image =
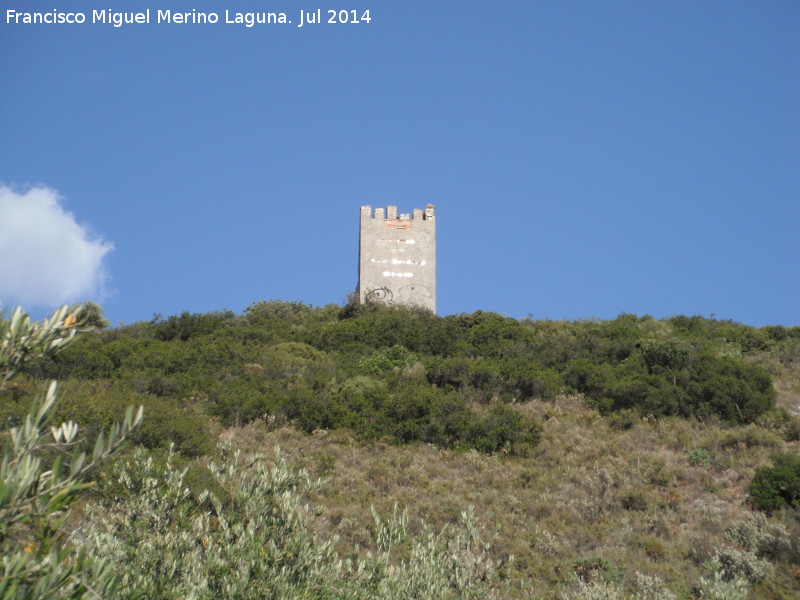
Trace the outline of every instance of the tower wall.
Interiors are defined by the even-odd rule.
[[[361,303],[373,301],[394,305],[420,306],[436,312],[436,244],[434,206],[429,205],[424,209],[414,209],[412,214],[398,214],[396,206],[389,206],[384,214],[383,208],[377,208],[373,214],[372,206],[362,206],[360,217],[359,271],[358,296]]]

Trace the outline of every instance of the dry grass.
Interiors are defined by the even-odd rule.
[[[679,597],[685,597],[705,572],[704,566],[726,542],[725,529],[747,512],[747,485],[757,467],[768,462],[769,453],[792,446],[776,434],[756,425],[734,430],[723,424],[668,418],[651,421],[624,414],[605,419],[578,397],[561,397],[553,402],[534,401],[518,407],[543,422],[542,443],[526,458],[442,450],[429,445],[399,446],[388,443],[359,444],[347,431],[318,432],[308,437],[287,426],[271,430],[263,423],[226,431],[223,437],[249,452],[280,446],[291,462],[327,479],[327,483],[313,499],[315,533],[326,538],[337,535],[342,550],[367,542],[372,521],[370,507],[387,514],[396,502],[409,511],[412,532],[420,530],[422,521],[438,527],[457,520],[464,508],[475,506],[475,515],[520,597],[557,598],[572,585],[575,561],[597,557],[610,566],[611,572],[631,582],[636,571],[661,577]],[[800,568],[784,569],[776,590],[763,598],[793,598],[780,590],[798,589]],[[709,459],[702,464],[692,464],[689,455],[703,448]],[[792,391],[781,391],[783,403],[796,401]]]

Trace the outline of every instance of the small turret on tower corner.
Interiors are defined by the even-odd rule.
[[[423,209],[413,209],[412,213],[398,215],[396,206],[388,206],[385,215],[382,208],[376,209],[373,217],[372,206],[361,206],[359,253],[359,280],[357,292],[360,303],[379,302],[391,305],[420,306],[436,312],[436,246],[434,206],[429,204]]]

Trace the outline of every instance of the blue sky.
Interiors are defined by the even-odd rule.
[[[42,310],[63,298],[99,300],[111,321],[128,323],[162,315],[223,309],[241,311],[253,301],[277,298],[320,305],[341,302],[356,285],[359,206],[397,205],[403,213],[435,203],[438,229],[438,308],[440,315],[487,309],[518,318],[612,318],[621,312],[652,315],[697,314],[753,324],[800,325],[800,4],[794,0],[765,2],[517,1],[369,1],[332,5],[284,0],[159,0],[34,2],[5,0],[0,24],[0,248],[0,300]],[[80,11],[157,9],[210,11],[284,11],[294,24],[245,26],[229,24],[29,25],[6,23],[6,9]],[[300,10],[335,8],[370,10],[371,23],[296,27]],[[20,227],[27,202],[40,208],[28,216],[36,227]]]

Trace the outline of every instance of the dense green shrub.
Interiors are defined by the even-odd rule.
[[[221,324],[234,319],[235,315],[231,311],[217,312],[212,312],[201,314],[193,314],[185,311],[178,316],[171,316],[166,319],[156,318],[152,321],[154,335],[157,340],[168,341],[175,339],[186,341],[195,336],[207,335],[219,328]]]
[[[142,404],[148,417],[136,433],[132,435],[131,440],[148,448],[157,448],[172,445],[186,456],[201,456],[209,453],[214,449],[215,428],[208,417],[198,412],[196,407],[181,407],[153,396],[145,396],[142,400]]]
[[[459,442],[462,428],[448,426],[447,418],[451,417],[459,421],[468,420],[467,411],[463,403],[451,401],[453,397],[445,391],[414,382],[407,382],[398,388],[387,401],[385,416],[381,423],[383,427],[382,434],[391,436],[402,442],[425,441],[449,448]]]
[[[368,374],[377,375],[389,373],[393,371],[398,372],[404,367],[414,363],[418,360],[418,357],[403,346],[396,345],[391,347],[376,351],[370,355],[363,358],[359,363],[359,370],[364,373]]]
[[[732,423],[750,423],[774,406],[776,393],[768,373],[761,368],[729,357],[717,357],[703,353],[689,368],[691,379],[687,386],[691,404],[687,413],[701,416],[716,415]]]
[[[442,387],[456,389],[472,389],[476,398],[486,402],[499,398],[511,401],[526,401],[534,398],[551,399],[563,388],[562,375],[553,369],[541,368],[535,363],[522,357],[500,357],[496,358],[457,356],[445,358],[431,358],[428,362],[428,377],[432,384]]]
[[[79,423],[83,431],[94,436],[107,429],[124,416],[126,407],[135,404],[143,405],[148,417],[131,437],[132,441],[150,448],[166,447],[172,444],[187,456],[198,456],[213,450],[215,444],[213,440],[215,429],[211,420],[198,401],[184,402],[150,393],[138,393],[128,384],[117,382],[102,386],[90,381],[67,381],[62,387],[67,392],[60,402],[56,415],[59,419]]]
[[[669,371],[678,370],[684,368],[688,362],[690,357],[690,348],[687,344],[670,340],[664,340],[655,339],[643,341],[639,346],[645,363],[648,369],[651,373],[657,373],[663,371]]]
[[[523,347],[528,334],[527,330],[516,320],[493,313],[478,311],[468,318],[462,319],[462,323],[467,324],[469,329],[466,342],[470,345],[470,353],[477,356],[494,357],[514,352]]]
[[[718,357],[706,351],[699,351],[686,355],[682,347],[672,348],[660,344],[647,351],[632,356],[613,368],[601,384],[588,388],[588,382],[595,372],[588,364],[577,365],[580,370],[573,368],[569,380],[577,382],[602,411],[635,409],[643,414],[699,417],[716,416],[731,423],[748,424],[774,407],[776,393],[768,373],[761,368],[730,357]]]
[[[236,378],[232,378],[220,384],[209,396],[209,412],[214,416],[220,419],[224,425],[242,425],[268,415],[274,415],[278,410],[278,404],[271,393],[274,387],[271,381],[259,374],[244,374]]]
[[[569,361],[565,366],[564,382],[568,389],[575,392],[583,393],[590,397],[598,397],[607,386],[612,376],[612,368],[606,364],[598,364],[588,358],[580,358]]]
[[[387,436],[403,441],[425,441],[448,447],[478,445],[497,449],[479,429],[485,426],[472,406],[555,399],[562,392],[579,392],[603,412],[627,411],[641,415],[714,416],[736,424],[752,422],[773,407],[775,394],[768,374],[761,368],[720,353],[733,347],[760,347],[763,340],[777,355],[794,361],[789,344],[798,343],[794,328],[754,330],[742,325],[697,317],[675,317],[666,321],[626,314],[609,321],[518,321],[488,311],[442,317],[421,309],[373,305],[317,308],[296,302],[269,301],[252,304],[240,318],[228,312],[195,315],[188,313],[95,333],[78,342],[59,357],[32,363],[28,371],[33,377],[56,376],[96,383],[90,403],[119,407],[124,400],[150,404],[166,418],[204,430],[196,415],[215,417],[223,425],[241,425],[266,417],[292,422],[303,430],[349,428],[365,439]],[[383,391],[367,399],[354,383],[370,376]],[[164,438],[181,444],[183,452],[194,446],[177,428]],[[781,420],[782,435],[791,436],[799,428],[788,419]],[[19,406],[31,400],[17,389]],[[443,402],[453,414],[443,414]]]
[[[97,333],[93,332],[82,336],[78,343],[72,345],[57,357],[52,357],[48,360],[42,360],[36,361],[25,370],[28,374],[41,379],[57,379],[61,380],[69,378],[88,379],[107,378],[111,376],[115,367],[114,363],[106,351],[106,345]]]
[[[761,510],[771,512],[784,507],[800,508],[800,455],[789,453],[780,453],[773,456],[773,465],[760,467],[756,472],[748,488],[752,504]]]
[[[385,348],[393,346],[403,346],[413,352],[420,352],[426,354],[444,354],[454,345],[453,327],[448,327],[449,321],[440,318],[425,309],[398,306],[394,307],[372,306],[357,311],[336,322],[331,322],[322,327],[321,347],[325,349],[345,350],[352,347],[369,347],[375,349]]]
[[[512,454],[525,454],[540,441],[541,426],[535,421],[507,405],[500,403],[495,403],[485,415],[478,419],[473,419],[466,442],[481,451],[489,453],[501,451]]]

